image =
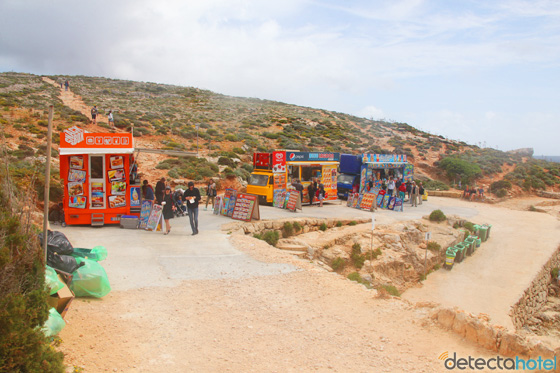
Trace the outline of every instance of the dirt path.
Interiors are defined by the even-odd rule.
[[[66,91],[65,89],[60,87],[60,84],[47,77],[42,77],[42,80],[59,88],[60,88],[60,96],[64,104],[72,109],[80,112],[87,117],[91,119],[91,108],[85,104],[80,96],[72,92],[70,88]],[[104,115],[98,114],[97,119],[97,123],[108,123],[107,117]]]

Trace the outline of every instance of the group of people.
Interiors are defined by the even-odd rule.
[[[94,105],[91,110],[92,124],[96,124],[97,122],[97,117],[99,113],[99,112],[96,105]],[[114,127],[114,117],[112,111],[113,110],[109,110],[107,117],[108,117],[108,122],[109,126]]]
[[[380,193],[384,195],[394,196],[406,201],[407,196],[411,206],[417,206],[422,204],[422,197],[425,192],[422,182],[416,183],[416,181],[409,181],[404,182],[399,178],[390,178],[389,180],[383,179],[381,184]],[[374,188],[374,181],[371,177],[366,186],[366,192],[371,192]]]
[[[163,216],[165,223],[165,230],[164,234],[169,234],[171,229],[170,221],[174,216],[177,211],[181,213],[187,211],[193,236],[199,234],[198,223],[198,217],[199,203],[201,199],[200,190],[194,186],[194,182],[190,181],[187,185],[187,190],[183,190],[178,187],[173,194],[171,186],[167,185],[163,177],[156,183],[155,192],[147,180],[144,180],[141,189],[142,199],[152,201],[154,203],[163,206]],[[209,208],[207,203],[211,202],[212,207],[214,204],[214,200],[217,194],[216,184],[214,180],[210,180],[207,186],[206,192],[207,196],[205,209]]]
[[[316,178],[313,178],[309,185],[307,187],[308,194],[309,200],[309,206],[313,205],[315,200],[319,201],[319,207],[323,207],[323,202],[326,196],[326,192],[323,184],[318,182]],[[292,185],[296,191],[298,191],[300,194],[301,201],[303,201],[303,195],[304,187],[299,179],[292,180]]]
[[[484,200],[484,189],[482,186],[478,188],[474,186],[473,186],[469,188],[469,185],[466,185],[464,190],[463,193],[462,198],[465,199],[472,201],[476,199]]]

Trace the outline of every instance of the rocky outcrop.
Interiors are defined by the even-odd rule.
[[[547,198],[556,199],[560,199],[560,193],[556,192],[552,192],[539,190],[537,193],[540,197]]]
[[[532,157],[534,153],[534,149],[532,148],[522,148],[518,149],[507,151],[507,153],[510,153],[523,156]]]

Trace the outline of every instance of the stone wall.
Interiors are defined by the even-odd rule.
[[[353,222],[360,224],[371,222],[371,218],[340,219],[334,218],[306,218],[294,217],[275,220],[263,220],[251,222],[235,222],[227,224],[222,227],[222,230],[241,230],[242,233],[247,234],[261,234],[268,231],[274,231],[272,230],[282,231],[286,221],[291,223],[298,222],[303,228],[299,231],[294,230],[292,236],[319,230],[322,224],[326,224],[327,228],[334,228],[339,221],[344,226],[349,225]]]
[[[510,313],[514,326],[518,329],[522,328],[530,318],[534,316],[546,303],[548,298],[548,289],[551,279],[551,270],[556,267],[560,267],[560,246],[541,269],[529,287],[525,291],[518,301],[512,308]]]
[[[528,338],[512,332],[501,326],[493,325],[489,322],[489,317],[483,313],[476,316],[456,308],[435,308],[431,314],[431,318],[442,327],[457,334],[461,337],[490,351],[496,352],[505,357],[528,357],[536,359],[540,356],[544,359],[550,359],[556,356],[557,360],[560,356],[560,347],[551,347],[544,344],[537,338]]]
[[[560,193],[555,192],[539,191],[538,190],[537,194],[542,197],[547,198],[556,199],[560,199]]]

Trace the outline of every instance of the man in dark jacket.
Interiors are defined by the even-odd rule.
[[[189,218],[192,231],[192,235],[195,235],[199,233],[198,228],[198,208],[201,197],[199,189],[194,187],[194,183],[192,181],[188,183],[188,189],[184,193],[184,199],[187,204],[187,210]]]
[[[313,201],[315,197],[316,190],[315,188],[314,181],[312,180],[307,188],[309,197],[309,204],[310,206],[313,205]]]

